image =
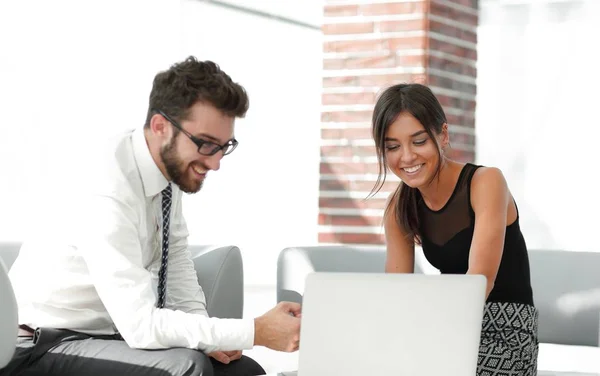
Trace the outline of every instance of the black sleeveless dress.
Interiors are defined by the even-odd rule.
[[[489,376],[511,375],[518,376],[532,376],[537,374],[537,356],[538,352],[537,323],[538,313],[534,306],[530,278],[529,263],[526,244],[519,225],[519,218],[517,214],[517,219],[506,227],[505,243],[501,260],[494,286],[488,297],[484,311],[481,340],[478,361],[478,376]],[[444,274],[466,274],[468,267],[469,252],[474,232],[475,214],[471,205],[470,197],[471,179],[479,166],[467,163],[463,168],[451,197],[443,208],[437,211],[429,209],[418,193],[418,210],[423,252],[430,263]]]

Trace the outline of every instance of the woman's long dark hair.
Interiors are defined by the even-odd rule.
[[[375,185],[370,194],[371,196],[378,192],[384,184],[387,173],[387,163],[385,145],[385,138],[388,128],[403,111],[409,113],[423,125],[428,135],[437,147],[438,157],[437,171],[432,180],[439,176],[442,164],[442,157],[436,136],[442,132],[443,123],[447,123],[446,117],[441,105],[431,90],[426,85],[416,84],[399,84],[387,88],[378,99],[373,111],[372,124],[372,135],[376,146],[379,168],[379,174]],[[417,207],[418,192],[416,188],[412,188],[401,182],[385,208],[385,217],[389,214],[390,210],[395,209],[395,219],[397,223],[417,244],[421,243],[420,226]]]

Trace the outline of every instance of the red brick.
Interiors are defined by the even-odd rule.
[[[480,0],[451,0],[454,4],[463,6],[465,7],[474,9],[474,10],[478,8],[478,5],[477,5]],[[439,1],[437,0],[431,0],[434,1]]]
[[[352,16],[358,15],[359,6],[355,5],[325,5],[324,10],[324,15],[327,17]]]
[[[457,38],[466,41],[473,43],[477,43],[477,37],[476,33],[459,28],[454,26],[439,22],[431,20],[429,23],[429,31],[437,32],[446,36]]]
[[[357,58],[352,58],[346,59],[346,63],[345,68],[350,69],[356,69],[379,68],[389,68],[394,67],[398,65],[396,59],[395,55],[386,55],[384,56],[365,57]]]
[[[327,77],[323,78],[323,87],[353,87],[357,86],[364,87],[386,87],[395,83],[414,82],[421,82],[423,75],[407,74],[376,74],[374,75],[354,76],[332,77]]]
[[[359,156],[363,157],[368,156],[376,156],[376,151],[375,146],[361,146],[346,145],[342,146],[321,146],[320,150],[321,152],[321,156],[328,157],[336,156],[337,157],[348,157]]]
[[[354,104],[375,104],[375,93],[371,92],[364,92],[362,93],[340,93],[322,94],[322,104],[327,105]]]
[[[416,19],[414,20],[405,20],[383,21],[377,22],[375,25],[376,30],[383,32],[412,31],[425,30],[425,19]]]
[[[453,144],[457,144],[474,145],[475,143],[475,136],[473,135],[462,133],[456,133],[452,132],[452,126],[449,127],[450,133],[450,141],[451,145]]]
[[[422,49],[425,45],[425,37],[403,36],[405,37],[383,38],[364,40],[352,40],[332,41],[324,42],[324,47],[323,51],[326,53],[337,52],[353,52],[376,51],[396,51],[400,49]]]
[[[388,44],[386,39],[372,39],[370,40],[362,40],[350,41],[346,40],[342,41],[332,41],[324,42],[323,48],[323,52],[327,53],[336,52],[347,52],[370,51],[383,51],[388,49]]]
[[[359,81],[359,77],[355,76],[346,76],[344,77],[324,77],[322,83],[324,87],[337,87],[356,86]]]
[[[458,4],[471,8],[475,10],[478,9],[478,5],[480,0],[457,0],[458,2]]]
[[[438,51],[454,55],[458,57],[465,58],[475,61],[477,60],[477,51],[474,49],[463,47],[450,43],[431,38],[429,40],[429,49],[434,51]]]
[[[343,178],[341,176],[339,180],[321,180],[319,188],[322,191],[347,191],[364,192],[369,194],[375,186],[375,181],[358,181],[340,180]],[[386,179],[383,185],[378,191],[382,193],[386,193],[394,191],[398,186],[399,182]]]
[[[382,15],[409,14],[416,13],[420,13],[424,11],[425,6],[424,2],[411,2],[393,3],[371,4],[364,5],[360,7],[360,13],[365,16]]]
[[[430,4],[430,12],[435,15],[448,18],[449,19],[463,23],[467,25],[474,26],[476,27],[478,24],[478,17],[469,13],[461,11],[457,9],[451,8],[445,5],[446,4],[439,3],[434,0],[432,0]]]
[[[409,37],[389,38],[387,48],[390,50],[395,51],[405,49],[424,49],[426,40],[424,36],[418,37]]]
[[[464,75],[472,77],[476,77],[477,72],[475,67],[462,63],[430,55],[428,58],[428,67],[431,68],[437,69],[441,71],[455,73]]]
[[[356,128],[334,129],[321,129],[321,138],[324,139],[372,139],[372,131],[370,127],[368,128]]]
[[[358,86],[365,87],[373,87],[386,88],[395,84],[404,83],[410,83],[419,82],[420,77],[422,80],[422,75],[412,74],[384,74],[382,75],[366,75],[358,77]]]
[[[325,35],[353,34],[372,33],[374,30],[374,22],[366,22],[364,23],[346,23],[326,24],[322,26],[322,30]]]
[[[344,69],[345,65],[345,59],[324,59],[323,62],[323,70],[337,70]]]
[[[474,152],[468,151],[464,151],[456,149],[451,148],[446,152],[451,159],[456,160],[462,162],[474,162],[475,158],[475,156]]]
[[[358,163],[350,162],[346,163],[330,162],[332,163],[320,162],[320,174],[332,174],[336,175],[341,174],[341,175],[348,174],[379,174],[379,167],[377,163]]]
[[[321,112],[321,121],[326,122],[366,122],[371,121],[372,111],[337,111],[333,112]]]
[[[355,69],[378,68],[388,68],[397,66],[396,55],[386,55],[384,56],[362,57],[354,57],[342,59],[324,59],[324,70],[339,69]]]
[[[373,244],[380,245],[385,244],[385,239],[384,235],[374,234],[353,234],[341,233],[337,234],[331,233],[319,233],[318,239],[320,243],[330,243],[353,244]]]
[[[435,74],[428,74],[428,84],[434,86],[453,90],[461,92],[467,94],[476,95],[476,85],[467,83],[460,81],[455,80],[447,77],[442,77]]]
[[[400,55],[396,56],[396,66],[405,67],[424,67],[425,61],[425,56],[421,54],[417,54],[419,55]]]
[[[474,113],[466,111],[461,115],[460,116],[456,115],[453,115],[446,113],[446,117],[449,124],[454,125],[461,125],[461,126],[470,128],[474,128]]]
[[[384,209],[388,199],[376,199],[374,198],[366,199],[337,198],[319,197],[319,208],[346,208],[369,209]],[[368,196],[365,194],[365,198]]]
[[[475,112],[475,100],[467,100],[455,97],[444,95],[435,95],[441,104],[444,109],[451,108],[457,109],[470,112]]]
[[[344,226],[382,226],[382,216],[361,216],[357,215],[353,216],[347,215],[333,215],[319,214],[319,225]]]

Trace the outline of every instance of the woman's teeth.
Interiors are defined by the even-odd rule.
[[[409,173],[413,173],[419,170],[423,165],[424,164],[420,164],[412,167],[404,168],[405,171]]]

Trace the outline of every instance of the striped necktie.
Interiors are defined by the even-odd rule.
[[[162,232],[162,253],[160,271],[159,269],[158,297],[157,308],[164,308],[166,297],[167,275],[169,240],[170,216],[172,193],[171,183],[161,192],[162,198],[162,219],[163,223]]]

